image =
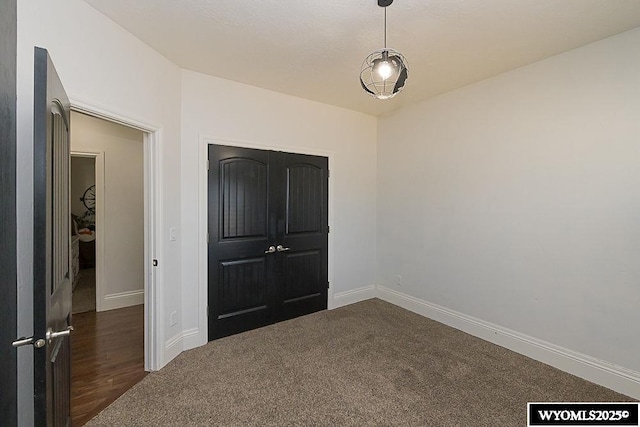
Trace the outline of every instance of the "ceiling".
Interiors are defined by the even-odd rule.
[[[358,78],[363,59],[371,52],[383,46],[383,10],[372,0],[84,0],[162,54],[183,68],[374,115],[380,115],[454,89],[624,31],[640,26],[640,0],[397,0],[387,9],[388,45],[406,55],[409,68],[409,78],[403,92],[389,100],[378,100],[369,96],[361,89]]]

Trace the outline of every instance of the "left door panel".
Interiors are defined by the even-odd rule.
[[[274,219],[269,217],[271,176],[272,171],[269,165],[269,153],[264,151],[233,147],[211,145],[209,149],[209,159],[221,159],[210,163],[209,184],[209,198],[216,208],[209,210],[209,283],[217,283],[216,287],[210,288],[209,301],[210,317],[217,327],[208,329],[210,340],[269,324],[271,320],[271,310],[273,303],[273,283],[268,273],[272,268],[273,258],[265,251],[273,237],[275,229]]]

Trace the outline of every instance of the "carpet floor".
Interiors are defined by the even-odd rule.
[[[72,313],[75,314],[96,310],[96,273],[95,268],[80,269],[80,277],[72,295]]]
[[[321,312],[222,339],[183,353],[161,370],[150,374],[87,424],[91,426],[174,426],[197,425],[244,426],[526,426],[526,403],[532,401],[629,401],[633,399],[382,301],[374,299],[333,310]]]

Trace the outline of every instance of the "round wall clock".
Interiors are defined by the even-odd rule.
[[[95,192],[95,185],[93,185],[88,188],[85,191],[83,195],[80,199],[88,210],[92,212],[95,210],[96,199]]]

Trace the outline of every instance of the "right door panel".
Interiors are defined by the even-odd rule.
[[[283,168],[286,173],[284,191],[284,229],[279,239],[286,250],[282,259],[282,273],[278,278],[284,281],[279,320],[282,320],[325,309],[327,305],[328,267],[328,159],[324,157],[282,153]]]

